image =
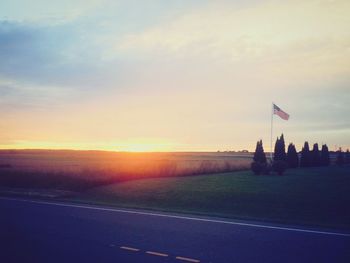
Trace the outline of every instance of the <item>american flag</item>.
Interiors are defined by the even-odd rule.
[[[277,115],[283,119],[286,120],[290,119],[289,118],[289,114],[288,114],[279,108],[277,105],[273,104],[273,113]]]

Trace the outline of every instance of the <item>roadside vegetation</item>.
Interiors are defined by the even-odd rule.
[[[128,153],[109,152],[99,151],[55,151],[33,150],[12,150],[8,151],[0,151],[0,188],[8,187],[15,188],[57,189],[75,191],[83,191],[92,187],[126,181],[144,178],[189,176],[237,171],[249,169],[251,161],[251,154],[247,153]]]
[[[158,178],[138,180],[94,188],[73,199],[82,202],[104,204],[121,207],[148,209],[231,218],[236,218],[255,220],[328,227],[350,230],[350,193],[349,189],[350,183],[350,165],[343,166],[313,167],[286,170],[285,176],[255,176],[249,171],[242,171],[230,173],[176,178]]]

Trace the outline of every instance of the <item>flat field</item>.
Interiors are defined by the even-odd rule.
[[[173,177],[244,170],[249,168],[252,159],[252,155],[248,153],[192,153],[188,152],[184,153],[137,153],[94,151],[75,151],[53,150],[2,150],[0,153],[0,187],[36,188],[80,191],[98,185],[103,185],[118,182],[142,178],[165,177]]]
[[[333,165],[329,167],[289,169],[284,176],[269,175],[255,176],[248,170],[253,155],[245,153],[125,153],[94,151],[17,151],[0,151],[0,194],[12,193],[31,194],[43,197],[55,197],[64,200],[131,208],[135,208],[232,218],[238,218],[262,221],[267,221],[338,228],[350,230],[350,166],[337,167]]]
[[[332,166],[330,167],[294,169],[288,170],[284,176],[271,175],[267,176],[255,176],[249,171],[243,171],[221,174],[172,178],[159,178],[131,181],[92,189],[79,196],[74,200],[94,203],[100,203],[122,207],[137,208],[214,216],[230,218],[238,218],[256,220],[263,220],[277,222],[337,228],[350,230],[350,166],[340,167]]]

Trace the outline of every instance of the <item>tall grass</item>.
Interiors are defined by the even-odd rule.
[[[13,150],[11,151],[0,151],[0,186],[6,187],[58,189],[81,191],[93,187],[118,182],[143,178],[168,177],[172,177],[216,173],[229,172],[248,169],[252,158],[249,154],[205,153],[123,153],[96,151],[65,151]]]

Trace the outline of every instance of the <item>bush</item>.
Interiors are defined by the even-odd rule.
[[[255,175],[259,175],[263,172],[264,164],[259,162],[252,162],[251,165],[251,169]]]
[[[287,168],[288,165],[287,162],[283,161],[275,161],[272,166],[273,170],[279,175],[283,175],[283,174]]]

